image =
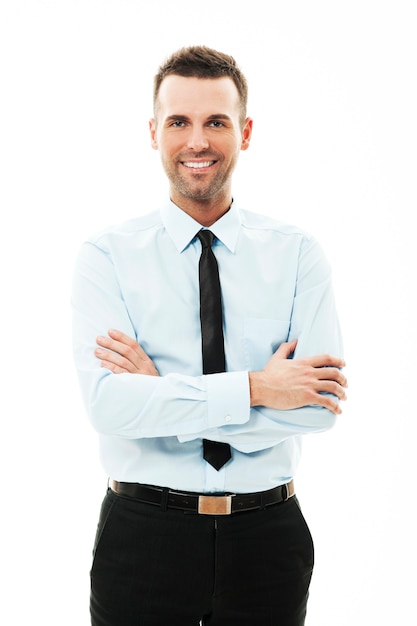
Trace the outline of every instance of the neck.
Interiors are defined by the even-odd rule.
[[[232,202],[232,197],[230,196],[221,200],[219,198],[204,200],[197,200],[184,197],[176,198],[175,194],[171,194],[171,199],[178,207],[203,226],[208,227],[215,223],[218,220],[229,210]]]

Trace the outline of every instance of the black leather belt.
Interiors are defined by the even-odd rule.
[[[243,494],[230,494],[208,495],[189,492],[179,492],[165,488],[134,483],[118,482],[110,479],[109,486],[112,491],[119,495],[137,500],[144,503],[155,505],[165,508],[175,509],[209,515],[227,515],[235,513],[261,509],[287,500],[295,494],[293,481],[266,491]]]

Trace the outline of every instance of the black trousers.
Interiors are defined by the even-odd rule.
[[[108,490],[102,506],[95,544],[91,578],[91,617],[93,626],[197,626],[201,623],[208,626],[303,626],[305,618],[307,600],[314,559],[312,538],[296,498],[261,510],[216,517],[159,508],[117,495]]]

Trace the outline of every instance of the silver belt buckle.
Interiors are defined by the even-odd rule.
[[[205,496],[203,495],[198,498],[198,514],[215,515],[230,515],[232,506],[232,495],[222,496]]]

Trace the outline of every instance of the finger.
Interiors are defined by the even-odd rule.
[[[97,344],[102,347],[117,353],[134,362],[137,360],[142,358],[141,353],[140,355],[137,344],[129,345],[111,338],[102,336],[98,336],[96,340]]]
[[[317,393],[318,392],[331,394],[336,397],[343,401],[347,399],[347,395],[345,389],[340,385],[337,382],[325,380],[320,380],[316,389]]]
[[[126,370],[112,362],[104,359],[100,362],[101,367],[107,369],[116,374],[127,373],[128,373],[127,370]]]
[[[333,367],[322,367],[315,369],[316,375],[319,380],[332,380],[336,382],[343,387],[348,387],[347,379],[343,373],[337,368]]]
[[[337,400],[336,400],[330,396],[325,395],[317,394],[317,399],[314,404],[321,406],[327,409],[338,416],[342,413],[342,409],[340,405]]]
[[[100,336],[96,340],[97,344],[102,348],[122,356],[128,358],[130,353],[134,354],[132,348],[118,341],[112,339],[108,337]]]
[[[281,344],[275,353],[275,357],[283,359],[288,359],[290,355],[294,352],[297,345],[297,339],[296,339],[289,342],[285,342]]]
[[[108,332],[109,337],[127,345],[132,345],[136,344],[136,340],[135,339],[119,330],[115,329],[109,329]]]
[[[316,368],[325,367],[331,367],[342,368],[346,366],[344,359],[337,357],[333,355],[326,354],[322,354],[304,358],[303,360],[307,363]]]
[[[111,329],[108,331],[109,337],[101,336],[97,337],[97,343],[102,346],[115,351],[129,358],[134,355],[138,355],[141,360],[145,360],[149,357],[135,339],[116,329]]]
[[[125,336],[125,340],[120,336],[119,338],[107,336],[98,336],[95,341],[100,345],[109,349],[114,349],[120,352],[121,350],[132,349],[136,344],[136,342],[127,336]]]
[[[119,371],[116,373],[127,372],[134,373],[137,371],[133,363],[119,354],[105,349],[97,348],[95,351],[95,355],[104,362],[107,364],[103,366],[114,371],[117,367]],[[108,366],[109,363],[111,367]]]

